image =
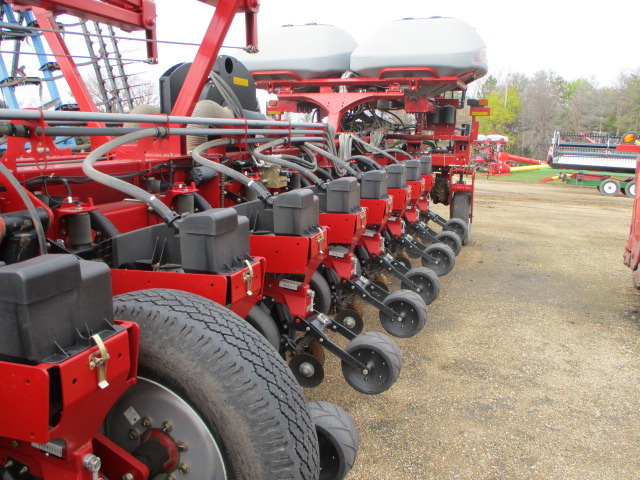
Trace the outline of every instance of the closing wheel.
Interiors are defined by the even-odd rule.
[[[357,335],[363,331],[364,327],[364,322],[362,316],[354,310],[348,309],[344,309],[338,313],[335,317],[334,321],[342,325],[350,330]]]
[[[462,241],[460,236],[455,233],[451,231],[444,231],[437,234],[436,237],[437,241],[446,245],[450,247],[456,256],[461,252],[462,246]]]
[[[319,401],[309,403],[308,407],[316,429],[320,452],[320,480],[343,480],[354,465],[359,448],[359,438],[356,426],[351,418],[341,407],[328,402]]]
[[[423,267],[418,267],[411,270],[404,275],[421,289],[417,292],[427,305],[436,300],[440,293],[441,285],[439,278],[431,269]],[[409,286],[402,283],[401,288],[406,290],[410,289]]]
[[[397,261],[402,264],[405,268],[410,269],[412,268],[412,265],[410,259],[402,255],[397,255],[399,256],[395,256],[396,261]]]
[[[624,190],[625,195],[626,195],[633,198],[635,197],[635,192],[636,184],[635,180],[631,180],[633,181],[628,182]]]
[[[613,196],[617,195],[620,191],[620,184],[617,180],[609,178],[601,182],[598,188],[601,194],[609,196]]]
[[[269,341],[269,342],[276,350],[280,350],[280,333],[276,324],[272,317],[259,305],[254,305],[245,318],[247,322]]]
[[[397,316],[392,317],[381,311],[379,313],[379,318],[384,329],[390,334],[396,337],[405,338],[413,336],[423,329],[427,319],[427,310],[426,305],[421,296],[414,292],[409,290],[397,290],[385,298],[383,303],[397,313]]]
[[[443,244],[433,244],[426,248],[425,252],[434,257],[435,261],[430,261],[424,258],[421,259],[422,265],[432,270],[439,276],[443,276],[449,273],[455,267],[455,254],[449,247]]]
[[[146,448],[143,441],[151,436],[157,437],[164,449],[177,447],[178,463],[188,465],[191,477],[206,480],[284,478],[315,479],[319,471],[319,459],[315,429],[302,393],[289,369],[269,343],[243,320],[227,309],[199,296],[172,290],[145,290],[114,297],[116,318],[133,321],[140,325],[139,374],[142,379],[119,399],[105,419],[104,430],[107,437],[129,452]],[[167,473],[171,465],[150,461],[153,472]],[[181,442],[188,446],[187,450],[179,448]]]
[[[364,371],[354,367],[343,361],[342,366],[343,376],[350,386],[361,393],[370,394],[378,394],[387,390],[394,384],[400,373],[402,366],[402,357],[399,348],[391,338],[379,332],[366,332],[359,335],[347,345],[345,351],[351,355],[367,367]]]
[[[314,294],[314,302],[313,300],[314,309],[319,312],[324,314],[328,314],[331,308],[332,303],[331,296],[331,291],[328,283],[321,273],[316,271],[311,278],[309,285]]]
[[[314,388],[321,384],[324,379],[324,369],[322,364],[318,358],[310,353],[301,353],[292,357],[289,362],[289,366],[298,382],[302,387],[309,388]]]

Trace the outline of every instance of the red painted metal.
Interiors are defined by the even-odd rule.
[[[107,413],[122,393],[136,382],[139,327],[134,323],[117,321],[126,329],[103,341],[111,357],[107,360],[106,378],[109,384],[106,388],[99,388],[97,370],[92,370],[89,364],[90,356],[99,350],[97,345],[58,364],[43,364],[30,366],[0,361],[0,384],[5,392],[12,392],[0,398],[0,411],[13,413],[0,416],[0,457],[13,459],[29,466],[29,473],[47,479],[92,479],[91,475],[82,465],[83,457],[93,452],[91,443]],[[59,382],[58,387],[62,392],[59,414],[51,410],[49,391],[53,391],[49,385],[54,381]],[[45,444],[55,438],[65,439],[65,447],[61,453],[61,458],[47,454]]]
[[[638,267],[640,264],[640,193],[637,186],[640,185],[640,145],[634,144],[621,144],[616,146],[616,150],[620,151],[636,153],[638,157],[636,164],[636,172],[635,176],[636,188],[629,236],[625,247],[625,251],[623,257],[624,264],[631,269],[636,288],[640,287],[640,271]]]

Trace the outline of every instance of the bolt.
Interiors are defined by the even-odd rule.
[[[185,452],[189,450],[189,446],[187,442],[185,441],[178,441],[177,443],[177,447],[180,452]]]
[[[175,476],[171,474],[169,474],[166,478],[166,480],[176,480]]]
[[[12,447],[17,448],[19,446],[19,442],[17,440],[13,440],[11,443]]]
[[[5,470],[11,468],[13,465],[14,464],[12,460],[8,460],[6,464],[4,466]]]
[[[363,369],[362,373],[364,374],[362,375],[367,375],[369,374],[369,370],[367,369]]]
[[[299,370],[300,372],[304,377],[309,378],[313,376],[315,372],[314,366],[307,362],[304,362],[300,365]]]
[[[134,478],[133,474],[129,473],[127,473],[122,476],[122,480],[134,480]]]
[[[20,475],[25,475],[27,472],[28,474],[29,468],[26,466],[24,466],[20,469],[19,474]]]
[[[345,317],[343,321],[344,326],[350,329],[352,329],[356,326],[356,322],[354,318],[350,316],[349,317]]]
[[[168,421],[164,421],[162,424],[161,428],[163,432],[168,433],[170,433],[173,429],[173,425]]]
[[[87,454],[83,459],[83,467],[91,472],[98,472],[101,467],[101,462],[100,458],[92,454]]]
[[[144,428],[151,428],[153,425],[152,419],[148,417],[144,417],[141,422]]]
[[[135,429],[131,429],[128,435],[131,440],[136,440],[140,437],[140,433]]]
[[[179,471],[184,474],[188,474],[190,472],[190,468],[189,464],[183,463],[178,467],[178,469]]]

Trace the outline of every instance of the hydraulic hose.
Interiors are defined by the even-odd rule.
[[[312,181],[317,186],[322,186],[323,184],[321,179],[309,170],[296,163],[290,162],[289,161],[272,156],[263,154],[263,151],[285,143],[289,140],[282,138],[281,139],[277,139],[262,145],[256,148],[253,153],[254,157],[265,162],[279,165],[301,173]]]
[[[358,160],[366,164],[375,170],[381,170],[382,166],[373,159],[369,157],[362,155],[354,155],[348,159],[348,161],[353,160],[351,159],[358,161]]]
[[[360,173],[353,169],[350,165],[339,158],[335,155],[319,147],[313,143],[305,142],[304,146],[329,159],[333,163],[339,165],[352,175],[357,178],[360,176]]]
[[[191,153],[192,159],[197,163],[236,180],[254,191],[264,203],[272,196],[266,187],[260,183],[250,179],[240,172],[226,166],[203,157],[201,153],[210,148],[225,145],[230,145],[235,144],[235,139],[229,138],[223,138],[206,142],[196,147]]]
[[[392,148],[384,150],[384,152],[392,153],[399,153],[404,155],[408,157],[408,159],[414,159],[415,157],[407,152],[403,150],[395,148]]]
[[[352,138],[359,143],[374,151],[387,157],[395,163],[399,162],[391,155],[384,150],[383,150],[368,143],[354,135],[352,135]]]
[[[119,146],[145,138],[160,137],[165,137],[168,133],[168,129],[161,127],[155,127],[127,134],[109,141],[91,152],[85,159],[82,166],[83,171],[88,177],[97,182],[122,192],[147,204],[169,225],[173,226],[173,223],[179,216],[154,195],[134,185],[114,177],[98,171],[93,166],[96,161],[113,149]]]
[[[10,170],[0,160],[0,171],[7,179],[16,192],[18,194],[25,205],[32,219],[38,240],[41,255],[47,254],[46,239],[44,228],[33,203],[31,199],[20,183]]]

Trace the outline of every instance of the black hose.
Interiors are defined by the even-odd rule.
[[[115,226],[103,213],[98,210],[91,210],[87,213],[89,213],[90,220],[90,224],[92,229],[101,233],[106,239],[110,239],[115,237],[120,234],[119,230]]]
[[[25,205],[32,219],[38,240],[40,252],[41,256],[47,254],[46,238],[44,229],[41,221],[37,213],[35,206],[23,187],[10,170],[0,160],[0,172],[4,175],[20,197]]]
[[[193,192],[194,198],[194,204],[195,208],[199,211],[205,211],[213,208],[211,204],[199,193],[197,192]]]
[[[240,172],[216,162],[204,158],[200,153],[215,146],[228,145],[236,142],[230,138],[225,138],[206,142],[196,147],[191,153],[193,159],[196,163],[209,168],[217,172],[225,175],[241,183],[255,192],[264,203],[272,196],[266,187],[261,183],[250,179]]]
[[[180,216],[172,210],[154,195],[134,185],[107,174],[102,173],[95,169],[93,165],[101,156],[105,155],[114,148],[125,144],[134,142],[144,138],[155,137],[163,137],[167,135],[168,129],[161,127],[154,127],[127,134],[109,141],[102,145],[92,152],[84,159],[82,168],[84,173],[90,178],[99,183],[120,191],[145,203],[149,206],[169,225],[173,225],[174,221]]]
[[[349,160],[353,159],[362,163],[368,166],[374,170],[381,170],[382,166],[381,165],[371,158],[363,155],[354,155],[347,160]]]

